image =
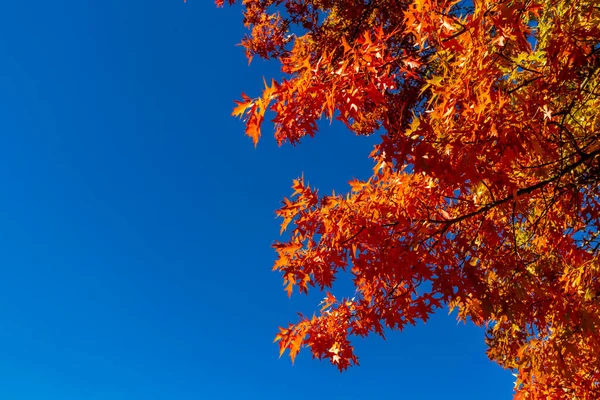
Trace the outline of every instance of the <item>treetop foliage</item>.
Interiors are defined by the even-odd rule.
[[[350,340],[353,336],[383,335],[386,328],[401,330],[445,306],[458,311],[458,318],[485,327],[488,358],[516,373],[515,396],[520,399],[600,399],[600,194],[600,6],[596,0],[452,0],[243,0],[245,25],[251,30],[242,41],[247,56],[278,60],[285,78],[269,83],[256,99],[243,94],[233,113],[245,120],[247,134],[257,144],[266,112],[272,112],[276,141],[294,144],[317,133],[319,119],[339,120],[357,135],[383,134],[371,156],[375,165],[371,179],[351,182],[348,194],[324,196],[300,179],[293,182],[293,193],[276,213],[290,232],[288,240],[274,244],[278,257],[273,269],[282,272],[287,291],[330,290],[337,275],[350,273],[357,291],[349,297],[337,297],[328,291],[318,314],[282,328],[276,338],[282,353],[288,349],[292,360],[302,347],[308,347],[316,358],[327,359],[341,370],[359,363]]]

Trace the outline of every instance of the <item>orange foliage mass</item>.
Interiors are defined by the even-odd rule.
[[[301,179],[294,182],[294,193],[277,212],[283,219],[282,230],[292,225],[288,241],[274,245],[279,256],[273,268],[281,272],[288,292],[330,288],[337,274],[350,273],[357,291],[354,298],[337,298],[328,292],[319,315],[282,328],[276,338],[282,353],[288,348],[293,359],[302,347],[309,347],[315,357],[328,359],[341,370],[358,363],[349,338],[403,328],[443,307],[458,310],[458,317],[486,328],[489,358],[516,373],[515,396],[521,399],[600,399],[600,197],[600,8],[596,0],[476,0],[472,2],[436,0],[242,0],[245,24],[251,32],[242,42],[248,56],[278,59],[286,78],[266,86],[262,95],[254,99],[243,95],[233,113],[244,118],[247,132],[256,145],[267,109],[272,111],[276,141],[297,144],[303,136],[316,134],[319,119],[339,120],[358,136],[383,131],[382,141],[371,154],[376,166],[371,178],[364,182],[352,181],[347,195],[320,196]]]

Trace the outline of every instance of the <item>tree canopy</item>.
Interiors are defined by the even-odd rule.
[[[328,290],[339,274],[350,274],[357,292],[344,299],[327,292],[319,312],[281,329],[277,337],[282,353],[288,349],[292,360],[303,346],[319,359],[327,359],[341,370],[358,363],[350,338],[384,333],[385,328],[401,330],[443,307],[458,310],[458,318],[485,327],[488,358],[516,373],[515,396],[522,399],[600,399],[600,190],[600,6],[596,0],[363,0],[243,0],[245,25],[251,30],[242,41],[247,56],[279,60],[284,78],[266,85],[263,93],[254,98],[243,95],[233,112],[245,120],[247,134],[257,144],[266,112],[271,113],[277,143],[298,144],[303,137],[317,134],[319,119],[339,120],[357,135],[381,134],[381,140],[370,155],[375,164],[370,180],[350,182],[349,193],[325,196],[299,179],[293,182],[293,193],[276,213],[283,219],[282,231],[289,229],[287,240],[274,244],[278,256],[274,268],[282,273],[287,291]]]

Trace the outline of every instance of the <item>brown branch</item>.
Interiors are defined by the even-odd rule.
[[[599,149],[591,153],[583,155],[580,160],[565,168],[553,177],[537,183],[537,184],[517,190],[516,194],[519,196],[529,194],[547,185],[560,179],[561,177],[574,170],[585,162],[594,158],[600,153],[600,149]],[[491,209],[503,204],[515,198],[511,195],[488,204],[474,211],[452,219],[446,220],[429,220],[429,222],[440,224],[445,224],[448,226],[457,223],[474,216],[488,211]]]
[[[443,43],[451,40],[454,39],[459,36],[468,31],[467,30],[463,25],[463,28],[459,31],[449,37],[446,38],[441,41]]]
[[[506,56],[500,52],[496,52],[496,53],[506,60],[514,64],[524,70],[541,75],[542,73],[539,71],[535,70],[525,67],[522,65],[517,63],[513,60]]]
[[[508,91],[507,93],[510,94],[531,83],[541,78],[540,76],[533,78],[526,81],[514,88]]]
[[[359,234],[363,232],[366,227],[364,226],[362,226],[356,233],[347,239],[346,239],[339,244],[343,245],[347,243],[356,238]]]

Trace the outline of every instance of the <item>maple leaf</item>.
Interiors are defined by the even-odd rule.
[[[254,105],[254,101],[247,96],[243,93],[241,95],[243,99],[242,101],[233,100],[236,104],[236,107],[234,108],[232,112],[232,116],[243,117],[243,116],[246,112],[248,108],[252,107]]]
[[[544,118],[544,119],[548,119],[548,120],[552,119],[552,113],[549,109],[547,105],[545,105],[539,109],[543,112]]]

